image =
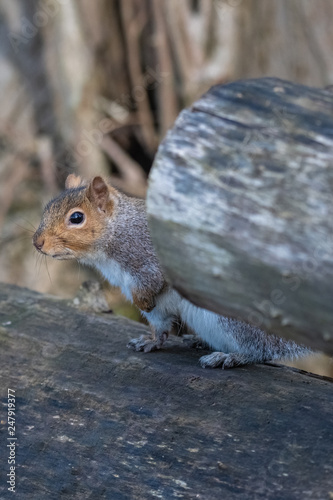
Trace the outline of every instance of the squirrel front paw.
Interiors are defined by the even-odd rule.
[[[221,352],[213,352],[212,354],[206,355],[201,357],[199,361],[203,368],[214,368],[221,367],[222,369],[226,369],[233,368],[239,366],[248,364],[250,361],[245,359],[242,355],[236,353],[232,353],[228,354]]]
[[[162,346],[167,337],[167,334],[166,334],[162,336],[158,340],[154,339],[151,337],[142,335],[141,337],[134,339],[130,340],[128,344],[127,345],[128,348],[132,348],[137,352],[141,351],[145,352],[149,352],[160,349]]]

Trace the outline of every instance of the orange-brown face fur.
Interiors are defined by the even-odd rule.
[[[39,252],[57,259],[81,259],[98,247],[98,241],[102,236],[106,226],[106,218],[110,218],[114,209],[116,192],[99,177],[94,178],[89,185],[82,186],[82,180],[78,177],[71,175],[66,182],[66,190],[46,206],[42,218],[40,225],[33,237],[33,243]],[[83,220],[79,223],[70,222],[74,213],[82,214],[79,218],[83,216]]]

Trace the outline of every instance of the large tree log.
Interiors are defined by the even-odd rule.
[[[238,82],[214,87],[190,108],[182,112],[159,149],[151,175],[148,196],[148,209],[151,232],[161,261],[172,284],[185,296],[199,305],[223,314],[233,316],[266,329],[308,344],[333,355],[333,259],[332,255],[333,241],[333,95],[330,91],[301,86],[277,79],[265,78]]]
[[[170,499],[203,500],[251,498],[326,499],[333,487],[332,427],[333,423],[332,379],[317,377],[288,368],[264,365],[245,367],[229,371],[201,369],[198,362],[201,353],[183,346],[179,338],[159,352],[146,354],[129,351],[125,344],[130,338],[148,332],[145,326],[109,314],[99,315],[75,309],[65,301],[8,285],[0,285],[0,383],[3,406],[1,417],[3,428],[0,455],[3,473],[0,485],[0,498],[10,498],[6,475],[9,471],[7,441],[7,389],[16,390],[16,498],[20,500],[55,499]]]

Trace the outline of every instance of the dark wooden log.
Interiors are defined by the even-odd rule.
[[[146,326],[107,314],[98,314],[79,311],[65,301],[8,285],[0,285],[0,377],[3,435],[0,452],[3,475],[0,484],[0,498],[9,498],[5,476],[9,470],[7,441],[7,389],[16,390],[16,499],[78,499],[99,498],[123,500],[136,499],[176,498],[213,500],[217,498],[314,499],[328,498],[333,489],[333,433],[333,411],[332,380],[284,367],[268,365],[245,367],[229,371],[200,369],[198,359],[202,353],[184,346],[179,338],[169,343],[159,352],[147,354],[131,352],[125,345],[131,337],[146,333]]]
[[[148,209],[151,232],[161,261],[172,284],[185,296],[198,305],[234,317],[304,343],[316,349],[333,354],[333,147],[333,94],[327,90],[311,88],[272,78],[241,81],[214,87],[190,108],[182,112],[160,147],[152,171],[148,196]]]

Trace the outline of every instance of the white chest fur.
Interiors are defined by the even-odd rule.
[[[84,262],[87,264],[94,267],[99,270],[105,279],[112,285],[120,288],[122,292],[126,297],[127,299],[132,301],[132,289],[136,287],[136,281],[134,277],[128,272],[123,269],[118,262],[112,259],[97,259],[95,260],[91,260]]]

